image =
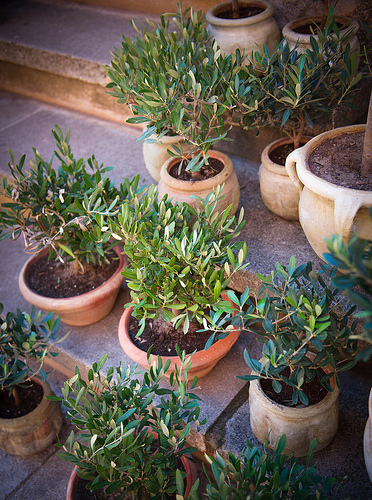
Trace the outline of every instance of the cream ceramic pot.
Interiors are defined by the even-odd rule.
[[[243,7],[251,5],[255,7],[264,7],[264,11],[254,16],[238,19],[225,19],[218,17],[218,14],[231,9],[231,2],[227,1],[216,5],[209,10],[206,15],[207,22],[209,23],[208,31],[216,40],[221,49],[222,53],[227,54],[234,52],[238,48],[245,51],[246,55],[250,55],[252,49],[256,50],[257,46],[268,45],[271,52],[275,47],[276,42],[280,40],[280,32],[277,23],[273,17],[274,11],[273,5],[267,0],[258,0],[244,1],[239,2],[239,6]]]
[[[304,146],[295,150],[286,159],[286,171],[299,190],[300,194],[299,211],[299,218],[301,225],[310,244],[319,257],[323,259],[323,255],[327,250],[324,238],[329,238],[334,234],[342,233],[343,241],[347,242],[352,232],[356,232],[361,238],[372,239],[372,227],[369,215],[369,210],[372,204],[372,191],[352,189],[333,184],[315,175],[311,171],[308,163],[310,154],[326,140],[331,140],[341,134],[356,134],[365,131],[365,125],[355,125],[347,127],[343,127],[326,132],[315,137]],[[334,156],[338,156],[336,150]]]
[[[180,158],[170,158],[163,166],[160,174],[161,178],[158,186],[159,200],[166,194],[176,202],[186,202],[195,207],[200,206],[200,202],[196,199],[189,197],[193,195],[199,196],[203,199],[219,185],[225,184],[222,193],[225,197],[217,203],[217,211],[222,212],[228,205],[232,204],[231,216],[235,213],[238,207],[240,196],[240,190],[239,183],[230,158],[222,152],[213,150],[209,152],[210,157],[220,160],[224,166],[223,170],[215,176],[205,180],[191,181],[180,180],[171,176],[169,172],[174,164],[178,162]]]
[[[364,436],[364,454],[366,466],[371,481],[372,483],[372,391],[371,389],[369,399],[369,418],[366,425]]]
[[[150,142],[143,142],[143,155],[146,167],[150,174],[157,183],[160,179],[160,170],[163,165],[170,157],[167,150],[172,150],[172,146],[175,145],[179,147],[184,151],[188,151],[191,146],[187,146],[182,136],[177,135],[173,136],[164,136],[159,140],[155,135],[149,136]]]

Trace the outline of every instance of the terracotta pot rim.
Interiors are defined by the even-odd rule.
[[[38,384],[42,386],[43,390],[43,395],[42,399],[36,408],[28,413],[22,416],[8,419],[0,418],[0,422],[9,422],[22,428],[24,422],[28,420],[31,414],[36,417],[40,415],[40,416],[44,413],[45,409],[52,401],[47,400],[45,396],[49,396],[53,394],[52,390],[48,382],[42,380],[39,376],[31,377],[31,381]]]
[[[171,135],[165,134],[159,141],[158,136],[159,135],[153,134],[147,139],[156,140],[157,145],[158,144],[162,144],[163,143],[167,144],[171,144],[183,141],[185,140],[184,136],[180,135]],[[144,144],[146,144],[146,140],[144,140]],[[147,128],[146,126],[144,129]]]
[[[238,27],[242,26],[253,25],[264,21],[270,17],[274,14],[274,6],[267,0],[241,0],[242,7],[251,4],[257,5],[261,5],[266,8],[264,11],[256,15],[245,18],[239,19],[226,19],[218,18],[216,15],[227,7],[231,7],[231,1],[229,0],[224,2],[223,2],[216,5],[209,10],[206,15],[206,20],[211,24],[223,27]]]
[[[233,171],[233,165],[231,160],[228,155],[212,149],[209,153],[211,157],[220,160],[224,165],[224,169],[215,176],[205,180],[187,181],[174,178],[169,173],[169,171],[174,164],[179,161],[179,157],[172,157],[167,160],[161,168],[160,175],[166,185],[170,186],[178,191],[190,191],[190,186],[194,186],[196,191],[199,191],[209,189],[212,191],[213,187],[223,184],[227,178]]]
[[[22,268],[19,277],[19,285],[23,287],[27,295],[26,300],[37,305],[41,299],[41,301],[50,303],[51,310],[55,310],[56,306],[51,304],[58,304],[60,307],[67,308],[78,298],[82,304],[82,308],[85,301],[89,302],[93,299],[102,296],[102,292],[104,288],[108,288],[112,290],[118,287],[125,280],[121,273],[123,269],[127,264],[127,256],[121,252],[119,244],[113,249],[119,257],[119,265],[116,271],[108,280],[97,287],[95,289],[80,295],[66,298],[55,298],[43,296],[32,290],[28,285],[26,278],[27,273],[32,264],[49,252],[49,248],[45,248],[37,254],[30,257],[26,262]],[[32,302],[33,299],[36,302]]]
[[[287,173],[284,166],[276,163],[271,160],[269,154],[279,146],[286,144],[292,143],[294,141],[288,137],[284,137],[276,140],[267,145],[264,149],[261,154],[261,164],[263,164],[265,168],[279,175],[283,176],[288,177]],[[304,144],[311,140],[312,136],[303,136],[301,139],[301,143],[303,142]]]
[[[283,36],[292,40],[306,41],[310,43],[310,37],[313,36],[317,39],[317,35],[304,34],[296,32],[296,27],[302,26],[310,21],[313,21],[319,24],[321,20],[321,16],[309,16],[296,19],[289,22],[284,26],[282,30]],[[359,23],[354,19],[347,16],[337,15],[335,17],[336,21],[340,21],[344,24],[348,23],[348,26],[340,31],[341,35],[352,29],[354,30],[353,35],[356,35],[359,29]]]
[[[366,190],[359,190],[345,187],[334,184],[317,176],[311,171],[307,160],[309,156],[323,141],[331,139],[339,135],[348,134],[353,134],[365,131],[365,124],[342,127],[324,132],[314,137],[304,146],[293,151],[288,157],[297,162],[297,173],[299,180],[311,190],[320,195],[331,200],[335,200],[343,196],[351,197],[357,197],[361,202],[367,206],[371,205],[372,195],[372,191]]]
[[[330,380],[333,392],[328,392],[326,396],[322,400],[315,404],[299,408],[285,406],[280,404],[269,398],[263,390],[261,386],[260,380],[254,380],[250,382],[250,388],[255,394],[255,396],[260,398],[262,406],[271,412],[282,415],[285,413],[290,418],[296,419],[301,418],[309,418],[315,415],[321,411],[325,411],[332,406],[339,396],[339,390],[337,386],[335,375]]]

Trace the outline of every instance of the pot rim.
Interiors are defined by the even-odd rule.
[[[30,257],[22,267],[19,277],[19,284],[22,294],[24,292],[26,300],[35,305],[42,308],[48,301],[48,307],[56,312],[62,309],[66,309],[71,308],[72,303],[78,298],[83,308],[86,302],[90,303],[93,299],[102,297],[102,295],[109,295],[111,291],[119,287],[124,280],[124,276],[121,274],[124,267],[126,267],[128,262],[126,255],[122,253],[120,245],[118,245],[112,249],[119,255],[119,264],[117,269],[113,275],[108,280],[89,292],[71,297],[65,298],[54,298],[41,295],[31,289],[28,284],[26,278],[31,265],[45,255],[49,250],[48,246],[38,253]],[[44,304],[39,306],[40,301]]]
[[[233,167],[232,160],[225,154],[216,150],[211,150],[209,153],[210,157],[220,160],[224,166],[223,170],[215,176],[205,180],[187,181],[174,178],[169,173],[170,168],[178,161],[180,157],[170,157],[163,165],[160,172],[160,176],[165,185],[170,186],[178,191],[183,191],[190,192],[190,186],[195,186],[195,191],[207,190],[208,188],[211,192],[214,187],[224,184],[233,171]]]
[[[257,5],[261,5],[266,8],[264,11],[258,14],[253,16],[240,19],[222,19],[217,17],[216,15],[227,7],[231,7],[231,1],[229,0],[218,4],[214,6],[207,12],[206,16],[206,20],[211,24],[216,26],[227,27],[238,27],[242,26],[253,25],[262,22],[271,17],[274,13],[274,6],[267,0],[241,0],[242,7],[243,6],[251,4]]]
[[[333,392],[328,392],[326,396],[322,400],[315,404],[298,408],[294,407],[289,407],[280,404],[269,398],[263,390],[259,379],[250,381],[250,385],[249,390],[252,391],[252,396],[259,398],[261,405],[271,412],[280,415],[286,414],[290,418],[295,419],[293,420],[310,418],[322,411],[326,411],[333,406],[335,402],[339,397],[339,388],[337,387],[335,374],[330,380]]]
[[[298,177],[301,183],[316,193],[329,199],[334,200],[338,199],[343,196],[358,198],[362,204],[371,205],[372,197],[372,191],[368,190],[359,190],[337,185],[325,180],[311,172],[308,163],[308,156],[324,141],[343,134],[353,134],[365,131],[365,124],[342,127],[327,131],[312,138],[306,145],[295,150],[287,157],[286,168],[288,173],[290,168],[287,168],[288,158],[292,161],[296,162],[296,168]]]
[[[290,21],[283,27],[282,32],[283,36],[292,40],[306,42],[310,43],[311,36],[317,37],[317,35],[312,35],[299,33],[294,29],[305,24],[310,21],[317,22],[318,25],[321,20],[321,16],[309,16],[300,18]],[[348,23],[347,27],[339,31],[341,36],[347,32],[348,30],[353,29],[353,34],[355,37],[359,29],[359,23],[354,19],[347,16],[337,15],[336,14],[335,19],[345,24]]]
[[[283,137],[276,140],[267,145],[264,149],[261,154],[261,163],[264,167],[273,172],[279,175],[283,176],[288,177],[288,175],[285,169],[285,166],[278,164],[272,161],[269,156],[271,152],[279,146],[284,144],[288,144],[293,142],[291,138],[287,137]],[[301,142],[306,143],[311,140],[312,136],[302,136]]]

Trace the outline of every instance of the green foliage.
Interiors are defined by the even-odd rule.
[[[337,479],[329,477],[324,479],[317,474],[317,465],[310,466],[313,451],[316,446],[316,438],[312,443],[307,458],[306,465],[300,464],[298,459],[293,454],[288,457],[283,451],[286,441],[285,434],[279,441],[273,453],[265,446],[263,451],[255,447],[248,441],[246,446],[239,455],[235,456],[230,452],[226,461],[217,453],[216,458],[206,457],[211,466],[213,476],[207,486],[207,500],[244,500],[248,498],[252,500],[299,499],[327,500],[331,488]]]
[[[127,121],[131,123],[147,123],[149,127],[139,140],[145,140],[152,134],[157,134],[161,138],[166,133],[183,135],[193,147],[191,155],[195,154],[196,160],[188,169],[194,171],[200,169],[207,160],[210,147],[225,138],[233,120],[239,101],[235,87],[235,76],[239,69],[240,55],[222,56],[219,47],[210,38],[207,31],[205,17],[202,13],[187,9],[183,12],[180,3],[178,12],[162,14],[157,24],[150,21],[144,26],[131,22],[138,34],[133,40],[127,37],[123,37],[121,48],[115,48],[111,65],[106,67],[107,73],[111,80],[107,86],[112,94],[120,102],[129,104],[135,116]],[[251,100],[252,108],[257,106],[253,96]],[[248,97],[244,106],[248,107]],[[176,150],[173,154],[183,154]],[[248,92],[249,88],[244,87],[244,91]]]
[[[221,310],[228,308],[228,304],[221,299],[221,293],[225,291],[234,273],[245,267],[246,245],[242,242],[231,242],[238,235],[244,224],[242,210],[237,221],[234,217],[229,217],[231,205],[221,215],[216,210],[216,204],[221,195],[222,186],[201,201],[201,208],[196,210],[186,203],[174,204],[165,197],[158,202],[156,188],[152,185],[142,197],[136,197],[132,206],[129,201],[122,203],[120,213],[103,218],[101,214],[90,214],[105,226],[112,237],[123,242],[124,251],[130,263],[123,272],[131,292],[131,297],[135,305],[133,313],[140,320],[142,334],[146,318],[157,318],[161,314],[164,320],[173,322],[177,328],[183,322],[184,333],[188,332],[189,324],[194,318],[201,324],[203,317],[208,317],[210,308]],[[239,253],[236,258],[234,251]]]
[[[38,373],[44,381],[48,374],[42,369],[46,355],[57,356],[58,353],[51,351],[53,344],[49,340],[55,341],[59,326],[60,318],[54,317],[53,313],[49,313],[42,319],[40,310],[36,313],[35,307],[32,307],[31,314],[18,310],[14,313],[9,311],[5,317],[0,316],[0,390],[7,390],[11,391],[17,386],[28,380]],[[0,315],[3,311],[3,304],[0,303]],[[64,338],[53,343],[61,342]],[[32,361],[32,367],[29,365]]]
[[[116,492],[121,500],[128,491],[136,499],[165,499],[171,494],[177,492],[182,496],[184,472],[179,471],[177,463],[182,456],[196,450],[186,447],[186,440],[192,424],[198,426],[203,423],[198,421],[199,411],[198,398],[190,392],[195,386],[197,379],[189,386],[187,374],[190,364],[184,354],[180,354],[181,366],[171,375],[169,388],[161,388],[164,373],[169,367],[169,361],[164,367],[160,357],[156,361],[148,352],[149,373],[137,371],[137,366],[109,367],[105,376],[101,372],[108,355],[103,356],[98,363],[94,363],[88,374],[88,382],[84,381],[77,367],[73,377],[66,382],[62,390],[63,398],[49,397],[49,399],[61,401],[78,430],[77,435],[73,430],[65,445],[58,444],[64,451],[59,454],[60,458],[70,461],[79,467],[78,475],[89,482],[87,488],[92,491],[103,487],[106,495]]]
[[[343,242],[342,235],[338,234],[326,240],[327,246],[330,253],[324,254],[325,259],[337,270],[341,271],[341,274],[337,275],[333,278],[333,284],[338,288],[344,290],[352,301],[358,307],[358,311],[355,315],[363,320],[364,326],[364,330],[353,337],[370,344],[358,354],[358,358],[367,361],[372,354],[372,304],[371,300],[372,288],[372,241],[361,238],[355,234],[351,236],[350,240],[346,243]]]
[[[276,268],[268,277],[258,275],[262,284],[257,296],[247,288],[240,299],[231,291],[227,294],[236,305],[238,311],[234,317],[229,316],[219,319],[212,315],[212,329],[217,331],[237,326],[251,330],[263,344],[262,359],[259,361],[252,358],[247,350],[244,351],[244,358],[248,366],[254,373],[237,377],[244,380],[269,379],[277,393],[281,392],[283,384],[292,387],[292,403],[308,404],[308,399],[304,391],[304,385],[317,377],[326,390],[332,391],[329,381],[334,373],[339,387],[341,384],[337,373],[351,368],[355,363],[355,356],[359,348],[358,343],[353,337],[357,322],[352,317],[355,308],[340,290],[331,283],[335,273],[329,266],[321,266],[319,271],[313,270],[311,262],[297,267],[292,256],[288,269],[277,263]],[[322,370],[326,367],[330,370],[328,374]],[[287,374],[283,371],[287,368],[291,371]],[[256,328],[259,322],[263,325]]]
[[[107,253],[113,246],[109,234],[103,232],[97,224],[91,225],[85,212],[92,208],[112,207],[135,192],[138,185],[138,177],[130,182],[126,181],[117,189],[106,175],[113,168],[100,166],[94,156],[86,160],[92,173],[87,172],[87,166],[83,159],[76,160],[69,144],[70,134],[69,129],[64,136],[57,124],[52,132],[57,146],[49,162],[45,161],[37,150],[33,148],[35,159],[29,163],[31,167],[29,171],[24,170],[25,154],[21,158],[18,165],[15,164],[14,155],[10,150],[11,160],[9,167],[13,181],[10,185],[4,177],[0,193],[9,198],[9,202],[2,204],[0,214],[0,239],[10,238],[15,239],[22,235],[24,239],[26,252],[40,252],[45,246],[50,248],[50,258],[57,258],[62,261],[76,261],[82,268],[84,263],[100,263],[107,262]],[[52,166],[54,157],[61,163],[56,171]]]
[[[284,38],[270,54],[267,46],[256,49],[252,62],[242,67],[239,77],[241,81],[248,81],[259,104],[254,121],[250,109],[245,117],[243,108],[241,123],[245,129],[270,125],[279,128],[293,140],[294,148],[298,148],[306,125],[311,130],[315,126],[324,126],[333,120],[336,110],[339,113],[347,107],[353,107],[351,102],[352,92],[365,74],[365,70],[357,71],[357,55],[351,52],[349,42],[354,33],[352,29],[341,36],[331,9],[328,15],[326,24],[323,30],[317,29],[317,38],[311,36],[311,48],[302,53],[295,48],[291,49]]]

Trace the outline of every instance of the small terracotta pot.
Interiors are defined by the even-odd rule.
[[[115,247],[115,251],[120,259],[119,265],[117,271],[103,284],[91,291],[78,296],[66,298],[51,298],[40,295],[30,289],[27,283],[27,278],[31,266],[36,261],[49,252],[48,248],[43,249],[39,254],[33,256],[26,262],[21,271],[19,278],[19,288],[24,298],[30,303],[41,309],[48,311],[53,311],[60,316],[62,321],[66,324],[76,326],[86,326],[97,322],[107,316],[114,306],[120,287],[124,280],[122,273],[123,268],[127,265],[127,260],[126,256],[122,254],[120,247]]]
[[[364,437],[364,454],[366,467],[371,481],[372,483],[372,389],[369,396],[369,417],[365,428]]]
[[[155,135],[153,135],[148,138],[156,142],[143,142],[143,155],[146,168],[155,181],[159,183],[160,177],[160,170],[163,165],[170,157],[167,150],[172,150],[172,146],[176,145],[184,151],[189,151],[191,146],[186,145],[183,137],[178,135],[176,136],[171,136],[165,135],[159,141]]]
[[[188,496],[193,485],[197,479],[197,470],[195,464],[188,459],[184,454],[181,459],[183,465],[186,473],[186,482],[184,498]],[[76,496],[78,485],[80,479],[76,472],[78,468],[76,465],[71,474],[68,485],[67,489],[66,500],[76,500]]]
[[[56,401],[49,401],[46,396],[55,395],[47,382],[43,381],[37,377],[33,377],[32,381],[42,386],[44,393],[42,401],[34,410],[27,414],[20,417],[8,419],[0,418],[0,448],[6,452],[13,455],[28,456],[41,451],[48,447],[54,441],[62,426],[63,417],[60,403]]]
[[[313,138],[304,146],[293,151],[287,158],[285,168],[291,179],[300,191],[299,214],[299,221],[310,244],[319,257],[324,260],[323,254],[328,251],[323,238],[331,238],[333,234],[341,233],[344,241],[347,242],[354,231],[361,237],[367,239],[372,239],[372,228],[369,214],[369,210],[372,205],[372,191],[352,189],[331,183],[317,176],[310,170],[309,163],[310,154],[315,154],[318,147],[325,141],[331,142],[339,135],[349,135],[352,140],[352,135],[365,131],[365,125],[354,125],[335,129],[323,133]],[[324,164],[328,163],[333,157],[337,158],[337,149],[332,156],[324,159]],[[331,162],[327,167],[334,168]]]
[[[299,220],[298,209],[300,194],[299,189],[291,180],[284,166],[277,164],[270,159],[270,153],[278,147],[285,144],[289,144],[293,142],[290,138],[281,138],[268,145],[263,151],[261,155],[261,164],[259,170],[259,176],[261,196],[264,203],[270,211],[288,220]],[[304,138],[302,143],[306,143],[310,138]]]
[[[223,153],[214,150],[209,152],[210,156],[219,160],[223,163],[224,167],[220,173],[213,177],[205,180],[197,181],[186,181],[177,179],[171,176],[169,172],[173,165],[179,161],[179,158],[170,158],[163,166],[160,173],[160,179],[158,187],[160,200],[166,194],[176,202],[180,203],[186,202],[195,207],[200,207],[200,202],[190,197],[192,195],[200,196],[203,199],[219,185],[225,184],[222,194],[226,196],[217,203],[217,211],[222,212],[228,205],[232,204],[231,216],[235,213],[239,205],[240,193],[240,186],[230,158]]]
[[[188,379],[192,380],[196,376],[200,378],[206,375],[212,370],[219,360],[223,358],[229,351],[238,339],[240,334],[240,330],[233,330],[223,339],[216,341],[206,352],[204,349],[193,354],[191,360],[191,366],[188,372]],[[129,331],[129,327],[133,306],[124,311],[119,324],[119,341],[124,351],[133,361],[137,362],[142,366],[148,369],[147,357],[147,353],[135,346],[130,338]],[[170,373],[175,370],[175,366],[180,366],[180,361],[178,356],[161,356],[164,365],[168,359],[171,361],[169,370],[164,374],[170,377]],[[227,297],[223,300],[229,300]]]
[[[250,422],[253,433],[263,444],[269,438],[269,446],[273,448],[282,435],[286,433],[287,439],[286,446],[284,450],[286,454],[294,453],[298,457],[307,455],[311,441],[316,438],[318,442],[316,451],[321,450],[329,444],[337,433],[339,412],[339,390],[334,376],[330,381],[333,392],[329,392],[322,401],[316,404],[300,408],[288,407],[277,403],[269,398],[262,389],[259,380],[251,381],[249,389]]]
[[[321,22],[321,17],[315,17],[317,16],[309,18],[300,18],[289,22],[283,27],[282,31],[283,37],[285,37],[291,49],[296,48],[298,52],[304,52],[308,49],[312,50],[310,40],[311,36],[318,40],[318,35],[303,34],[296,31],[299,27],[306,25],[309,21],[313,21],[319,26]],[[343,36],[348,31],[352,29],[353,31],[353,35],[350,41],[350,47],[356,54],[360,54],[360,45],[357,37],[357,33],[359,29],[359,25],[356,20],[345,16],[336,16],[336,22],[342,25],[347,25],[347,28],[342,29],[339,36]]]
[[[266,9],[259,14],[245,18],[235,19],[225,19],[218,17],[220,13],[231,10],[231,1],[226,1],[216,5],[209,10],[206,15],[207,22],[209,23],[208,31],[216,40],[223,54],[228,54],[234,52],[238,48],[242,51],[250,58],[252,49],[256,51],[258,46],[268,45],[270,52],[274,49],[276,44],[280,39],[280,31],[277,23],[273,16],[274,12],[274,6],[267,0],[240,0],[239,5],[244,8],[246,6],[261,7]]]

